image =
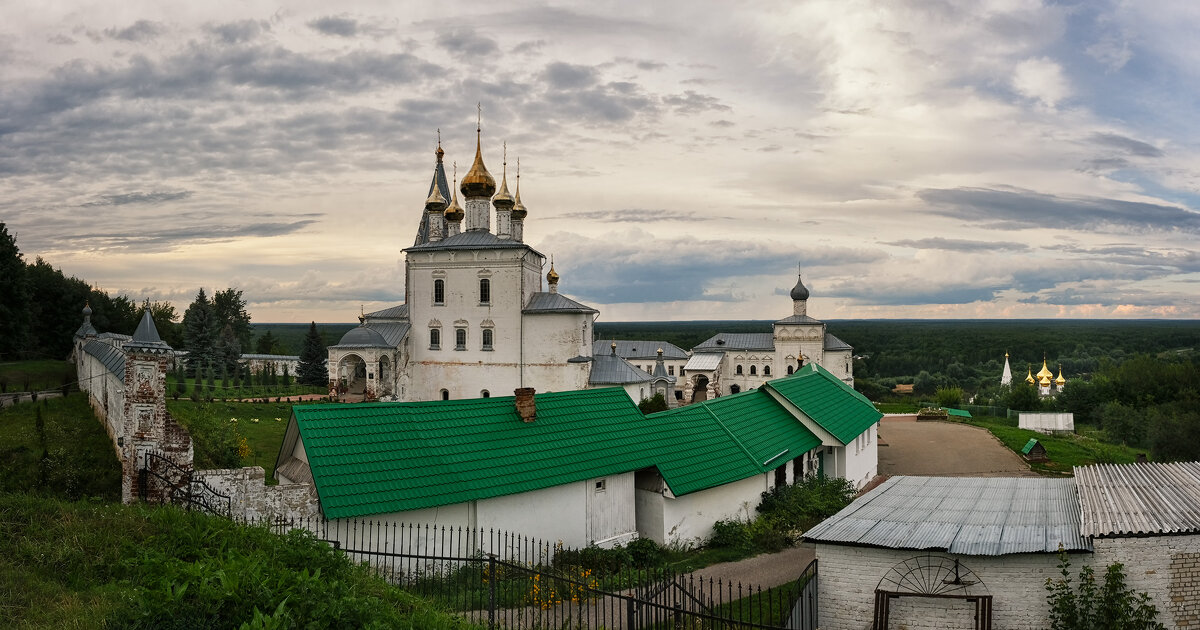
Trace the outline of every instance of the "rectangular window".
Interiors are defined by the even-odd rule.
[[[440,329],[432,328],[434,329],[430,329],[430,350],[440,350]]]
[[[490,304],[490,279],[480,279],[479,284],[479,294],[480,298],[479,300],[481,304]]]
[[[671,365],[669,366],[668,367],[668,373],[671,377],[675,375],[675,366]]]
[[[467,335],[466,329],[458,328],[455,332],[455,350],[465,350]]]
[[[606,491],[606,479],[602,479],[595,482],[594,489],[597,493]]]
[[[445,301],[445,282],[441,279],[435,279],[434,283],[433,302],[436,305],[444,305]]]
[[[482,349],[486,351],[491,351],[493,348],[493,336],[494,334],[492,329],[483,329],[482,334]]]

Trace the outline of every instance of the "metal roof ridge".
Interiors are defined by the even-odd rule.
[[[755,467],[761,469],[765,467],[759,464],[756,460],[754,456],[734,434],[725,425],[715,413],[711,409],[709,405],[702,404],[705,410],[742,451],[750,460]]]

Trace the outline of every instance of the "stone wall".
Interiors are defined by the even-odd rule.
[[[283,520],[290,521],[319,516],[319,507],[315,489],[310,484],[286,484],[271,486],[265,485],[265,472],[262,467],[254,466],[234,469],[197,470],[194,479],[200,480],[218,492],[231,498],[231,516],[235,519],[254,522]]]
[[[1177,553],[1172,555],[1171,563],[1169,567],[1169,609],[1178,628],[1200,628],[1200,553]]]
[[[1197,560],[1200,555],[1200,534],[1189,535],[1158,536],[1099,539],[1094,541],[1095,556],[1093,566],[1099,578],[1107,566],[1114,562],[1121,562],[1125,568],[1127,585],[1136,592],[1148,592],[1159,612],[1158,620],[1169,628],[1200,628],[1200,569]]]

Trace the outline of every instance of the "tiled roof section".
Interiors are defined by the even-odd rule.
[[[438,241],[421,244],[404,250],[405,252],[468,249],[528,249],[541,256],[541,254],[525,243],[510,239],[501,239],[491,232],[483,230],[473,230],[460,233]]]
[[[577,302],[559,293],[539,292],[533,293],[528,303],[523,310],[524,313],[599,313],[596,309]]]
[[[750,477],[771,470],[820,445],[820,441],[780,404],[759,389],[673,409],[648,416],[657,426],[657,431],[644,437],[646,448],[663,450],[666,454],[655,462],[672,492],[678,496]],[[679,447],[672,449],[660,443],[666,440],[680,440]]]
[[[1082,532],[1084,536],[1099,537],[1193,533],[1200,532],[1200,462],[1154,463],[1147,462],[1128,464],[1103,464],[1075,467],[1074,472],[1082,518]]]
[[[616,353],[620,356],[627,359],[657,359],[657,350],[662,347],[664,360],[685,360],[689,358],[686,351],[669,342],[650,340],[617,340],[606,339],[593,342],[593,354],[597,355],[610,353],[612,342],[617,344]]]
[[[368,320],[375,319],[390,319],[407,320],[409,316],[409,308],[407,304],[402,304],[365,314],[364,318]]]
[[[776,321],[775,324],[821,324],[821,321],[805,315],[793,315]]]
[[[717,369],[723,356],[725,356],[721,353],[696,353],[691,356],[683,369],[687,371],[709,371]]]
[[[417,509],[524,492],[650,466],[658,453],[644,445],[642,438],[650,424],[621,388],[601,389],[537,394],[537,419],[531,423],[521,422],[512,397],[409,403],[369,403],[295,406],[293,410],[326,518],[340,518]],[[673,435],[662,446],[676,449],[683,436]]]
[[[98,359],[107,370],[122,379],[124,379],[126,358],[124,353],[113,345],[97,340],[91,340],[84,344],[83,351]]]
[[[832,334],[826,333],[824,340],[824,350],[852,350],[852,347]]]
[[[652,375],[631,364],[620,356],[614,355],[610,353],[594,355],[589,377],[589,383],[593,385],[622,385],[632,383],[648,382],[652,379]]]
[[[865,545],[895,549],[938,550],[969,555],[1000,555],[1020,553],[1055,553],[1061,544],[1065,550],[1091,550],[1091,542],[1080,535],[1080,521],[1074,479],[1026,478],[961,478],[896,476],[890,479],[806,533],[805,538],[811,541]]]
[[[774,340],[773,333],[719,333],[692,348],[693,352],[705,352],[735,350],[774,350]]]
[[[775,391],[801,410],[810,418],[844,444],[848,444],[881,419],[882,415],[867,398],[817,364],[811,363],[801,368],[793,375],[767,382],[764,386]]]

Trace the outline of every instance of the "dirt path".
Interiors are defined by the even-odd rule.
[[[879,474],[884,475],[951,476],[974,477],[1018,476],[1037,476],[1022,458],[1007,448],[987,430],[966,424],[933,421],[916,423],[915,416],[889,416],[884,418],[879,427]]]

